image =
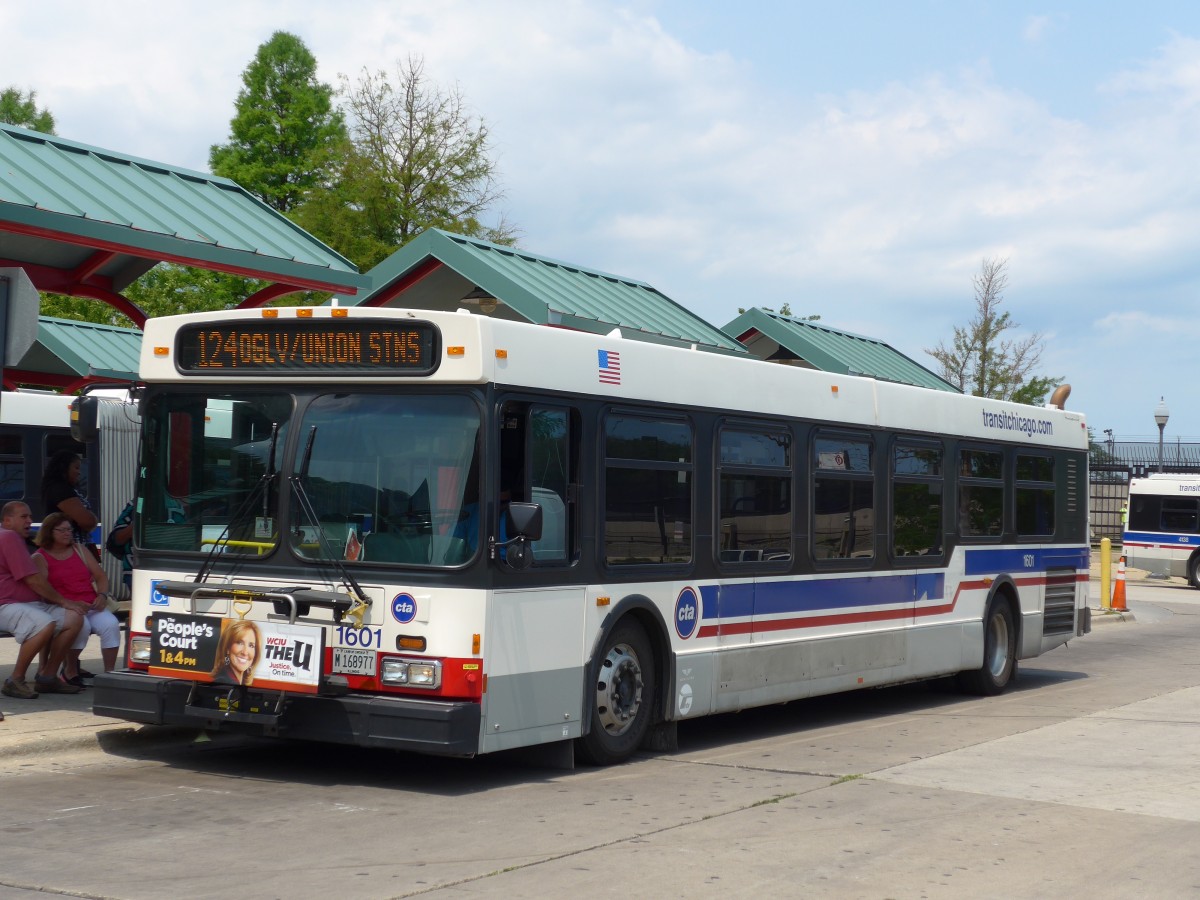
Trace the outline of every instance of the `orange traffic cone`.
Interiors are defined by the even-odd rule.
[[[1127,610],[1126,601],[1126,580],[1125,557],[1122,555],[1119,559],[1116,580],[1114,586],[1114,591],[1111,603],[1111,609],[1118,611],[1123,611]]]

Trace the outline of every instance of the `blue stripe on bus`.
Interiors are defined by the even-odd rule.
[[[712,620],[833,610],[855,607],[896,607],[923,601],[945,599],[945,572],[932,572],[872,575],[837,578],[775,579],[729,584],[709,584],[698,587],[702,602],[701,620]],[[1090,549],[1085,547],[1001,549],[971,549],[965,551],[964,576],[1044,573],[1050,568],[1088,569]]]
[[[945,576],[943,572],[929,572],[814,580],[776,580],[720,585],[704,585],[699,588],[702,601],[702,620],[808,612],[857,607],[900,606],[923,600],[944,600]]]
[[[1081,569],[1089,567],[1089,548],[1040,548],[970,549],[965,551],[964,574],[970,576],[1002,573],[1017,574],[1046,571],[1051,568],[1066,568]]]
[[[1200,546],[1200,535],[1154,532],[1138,532],[1126,531],[1122,540],[1126,543],[1142,543],[1165,546]]]

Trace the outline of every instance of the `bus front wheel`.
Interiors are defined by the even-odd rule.
[[[1000,694],[1014,678],[1017,670],[1016,647],[1016,631],[1012,608],[1006,598],[997,595],[989,602],[984,620],[984,649],[983,664],[979,669],[960,673],[957,680],[960,688],[969,693],[988,696]]]
[[[625,760],[639,747],[650,724],[655,692],[655,674],[653,652],[644,629],[635,620],[627,618],[621,621],[605,639],[602,652],[593,669],[589,694],[591,701],[591,720],[589,732],[578,740],[577,751],[582,761],[594,765],[610,765]]]
[[[1200,553],[1194,555],[1189,561],[1188,566],[1188,583],[1193,588],[1200,588]]]

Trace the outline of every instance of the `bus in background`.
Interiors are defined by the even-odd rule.
[[[117,516],[133,495],[140,425],[133,405],[119,398],[124,392],[102,392],[96,395],[99,420],[98,441],[88,443],[75,440],[71,433],[71,406],[75,397],[56,393],[35,391],[0,391],[0,505],[11,500],[22,500],[30,506],[35,525],[50,511],[43,509],[41,487],[43,469],[53,455],[62,450],[74,451],[83,460],[80,490],[85,494],[101,522],[90,537],[99,549],[114,596],[124,602],[121,563],[104,553],[104,523]]]
[[[618,763],[642,746],[672,747],[679,720],[847,690],[955,674],[967,691],[995,695],[1010,685],[1019,664],[1088,632],[1087,427],[1081,415],[743,358],[498,319],[467,312],[326,307],[232,311],[150,319],[146,326],[140,369],[141,446],[127,668],[95,679],[94,711],[134,721],[464,756],[543,744],[563,762]]]
[[[1130,479],[1127,522],[1124,527],[1122,550],[1130,566],[1153,573],[1185,578],[1192,587],[1200,588],[1200,475],[1178,474],[1153,474],[1146,477]]]

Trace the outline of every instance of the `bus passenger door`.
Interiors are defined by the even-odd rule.
[[[542,510],[542,535],[531,543],[535,567],[568,566],[577,558],[577,503],[576,474],[579,421],[578,411],[570,408],[509,401],[502,406],[500,418],[499,455],[496,479],[498,520],[493,531],[499,541],[507,540],[510,536],[504,533],[504,509],[509,501],[538,503]]]
[[[533,502],[542,506],[542,537],[531,543],[532,561],[529,568],[518,571],[508,566],[505,553],[497,552],[496,589],[489,600],[484,654],[488,670],[483,745],[489,751],[580,737],[583,712],[585,589],[571,569],[578,553],[576,475],[580,420],[576,409],[510,400],[501,407],[497,483],[499,495],[492,533],[499,543],[508,539],[503,522],[506,501]]]

